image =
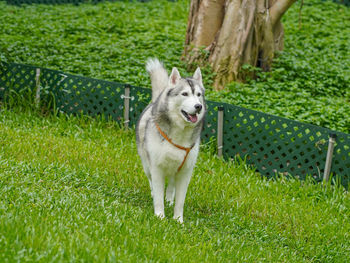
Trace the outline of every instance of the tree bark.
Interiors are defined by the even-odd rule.
[[[283,15],[296,0],[192,0],[190,10],[185,44],[184,57],[190,65],[207,62],[211,65],[216,74],[214,85],[217,90],[222,89],[228,82],[235,81],[244,81],[245,78],[253,73],[242,71],[242,65],[247,64],[261,68],[265,71],[269,71],[275,51],[282,50],[284,31],[280,20]]]

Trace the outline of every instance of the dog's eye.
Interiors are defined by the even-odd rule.
[[[182,95],[183,96],[188,96],[188,93],[187,92],[183,92]]]
[[[200,97],[201,95],[201,93],[197,93],[197,96]]]

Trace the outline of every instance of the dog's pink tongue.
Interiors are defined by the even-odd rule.
[[[197,115],[196,114],[192,115],[190,114],[188,115],[190,120],[192,123],[196,123],[197,121]]]

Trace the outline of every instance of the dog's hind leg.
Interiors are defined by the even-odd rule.
[[[148,179],[150,187],[151,192],[151,196],[153,197],[153,193],[152,180],[151,174],[148,167],[148,163],[147,163],[142,160],[143,165],[144,169],[144,172]]]
[[[164,189],[165,179],[163,173],[157,168],[155,168],[151,170],[152,180],[152,191],[153,195],[154,211],[155,215],[163,219],[165,215],[164,210]]]
[[[176,176],[172,175],[170,176],[169,177],[168,184],[166,192],[166,201],[170,203],[170,205],[173,205],[175,196],[175,177]]]

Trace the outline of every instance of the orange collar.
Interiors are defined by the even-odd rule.
[[[164,139],[168,141],[171,144],[177,148],[185,151],[186,153],[184,158],[181,164],[177,170],[177,172],[179,172],[183,166],[186,160],[189,153],[194,146],[196,144],[194,144],[190,147],[184,147],[180,145],[174,143],[161,129],[157,123],[155,123],[157,129]]]

